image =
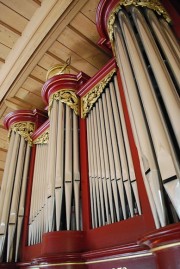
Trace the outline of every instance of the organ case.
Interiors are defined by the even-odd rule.
[[[171,267],[178,268],[179,232],[179,169],[178,164],[179,128],[177,116],[179,103],[177,92],[178,84],[178,45],[167,22],[169,17],[164,9],[155,1],[152,9],[151,0],[146,3],[120,1],[101,1],[98,8],[98,18],[97,23],[101,38],[99,44],[107,50],[113,49],[114,57],[94,77],[89,78],[83,73],[76,75],[64,74],[56,75],[47,80],[42,91],[43,100],[48,107],[49,119],[42,124],[42,119],[39,123],[40,127],[30,135],[32,146],[29,167],[27,187],[25,210],[21,239],[13,239],[12,233],[19,234],[17,221],[11,222],[11,210],[6,210],[5,219],[1,217],[1,224],[5,223],[5,227],[12,227],[0,232],[1,259],[10,263],[2,263],[1,268],[42,268],[145,268],[166,268],[171,262]],[[15,154],[20,159],[29,157],[29,147],[23,150],[24,138],[19,134],[12,155],[13,161],[11,182],[12,199],[6,198],[9,209],[16,203],[16,211],[20,210],[20,190],[26,187],[16,182],[16,173],[20,181],[27,172],[27,164],[22,168],[15,160]],[[11,123],[6,127],[11,129],[14,114],[18,123],[24,111],[7,116]],[[16,133],[12,133],[10,139],[9,156],[12,150]],[[21,241],[18,255],[16,245]],[[157,10],[161,17],[151,10]],[[7,163],[11,162],[7,157]]]

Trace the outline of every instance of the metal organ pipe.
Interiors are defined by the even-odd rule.
[[[18,153],[20,141],[20,136],[17,132],[15,135],[14,146],[12,152],[11,160],[11,164],[9,168],[9,174],[6,180],[7,180],[6,190],[6,194],[4,198],[4,205],[2,209],[2,211],[0,223],[0,256],[2,260],[2,258],[4,247],[6,236],[7,227],[8,223],[9,212],[10,208],[10,204],[11,200],[10,197],[12,194],[13,187],[16,170],[16,164],[18,157]]]
[[[46,189],[47,183],[46,172],[47,164],[47,160],[48,144],[37,144],[36,147],[35,166],[34,168],[33,183],[31,199],[31,203],[29,219],[29,234],[28,245],[32,245],[41,242],[43,233],[46,232],[46,225],[47,221],[46,216],[46,209],[47,211],[46,203],[47,187]],[[38,191],[41,190],[41,192]]]
[[[148,27],[147,23],[138,9],[133,7],[132,10],[132,15],[140,37],[143,44],[144,49],[146,53],[152,68],[153,73],[156,79],[162,97],[169,117],[179,146],[180,146],[180,133],[179,116],[180,109],[179,105],[178,98],[175,87],[169,74],[164,63],[151,34]]]
[[[25,199],[26,187],[28,170],[29,166],[29,160],[31,148],[31,140],[30,135],[33,130],[35,126],[34,122],[29,121],[27,122],[23,121],[26,116],[29,116],[29,120],[33,115],[30,111],[25,111],[25,116],[22,121],[17,121],[19,114],[19,110],[18,113],[13,113],[7,116],[4,121],[6,129],[9,129],[10,135],[10,142],[7,157],[2,186],[2,191],[4,191],[0,193],[0,199],[2,203],[0,213],[1,211],[0,220],[0,260],[8,262],[17,261],[19,253],[19,248],[21,235],[22,225],[24,215]]]
[[[124,112],[123,112],[119,89],[118,85],[117,78],[118,77],[114,76],[114,85],[116,93],[117,100],[119,111],[121,122],[123,134],[125,147],[126,148],[127,164],[128,162],[129,177],[137,205],[138,213],[141,214],[141,210],[138,193],[137,186],[136,178],[135,173],[132,157],[129,143],[128,139],[128,135],[127,130],[125,124]],[[131,204],[132,202],[130,199],[129,203]],[[129,197],[131,197],[130,194],[129,192]],[[120,152],[121,154],[121,151]]]
[[[152,28],[154,33],[155,34],[159,44],[163,51],[169,64],[173,74],[174,74],[175,78],[179,88],[180,88],[180,78],[179,74],[180,70],[180,58],[178,57],[177,56],[171,44],[166,36],[160,23],[155,14],[151,10],[147,10],[147,17],[148,21]]]
[[[58,121],[57,117],[58,113],[58,104],[57,100],[54,100],[53,103],[50,114],[50,125],[49,142],[48,153],[47,180],[48,184],[47,189],[47,214],[48,226],[48,230],[49,232],[54,230],[54,224],[55,226],[54,219],[55,199],[55,181],[56,161],[56,152],[57,148],[56,144],[56,140]]]
[[[177,59],[180,59],[180,51],[179,44],[177,40],[172,31],[172,30],[169,25],[164,19],[160,19],[160,24],[163,30],[167,40],[170,45],[173,49]]]
[[[158,197],[158,192],[161,188],[158,182],[158,175],[155,163],[157,160],[164,186],[179,217],[179,183],[179,178],[177,168],[177,163],[169,137],[164,120],[154,93],[153,85],[149,76],[139,47],[134,34],[133,28],[128,18],[128,14],[120,10],[118,14],[119,22],[119,26],[116,22],[114,29],[115,41],[115,49],[118,63],[121,73],[126,97],[136,141],[139,145],[145,171],[147,171],[151,173],[151,177],[148,176],[151,189],[153,193],[153,198],[158,202],[157,209],[160,222],[163,227],[166,223],[165,209],[161,197]],[[148,55],[149,60],[152,65],[158,85],[164,98],[164,93],[162,93],[162,89],[167,89],[165,100],[167,110],[172,111],[175,105],[176,116],[172,118],[174,130],[177,136],[178,130],[178,123],[174,121],[178,114],[178,99],[176,95],[175,88],[162,62],[162,60],[153,41],[149,39],[150,34],[144,19],[138,9],[133,7],[132,12],[135,24],[139,32],[144,48]],[[143,108],[153,143],[153,147],[156,154],[154,161],[151,150],[151,146],[147,147],[146,141],[147,132],[144,124],[144,132],[141,133],[142,129],[139,122],[143,122],[143,114],[137,112],[141,102],[142,102]],[[154,208],[154,203],[150,200],[153,213],[157,228],[158,226],[158,222]],[[140,104],[135,107],[134,104],[136,101]],[[148,171],[150,163],[153,169]],[[137,101],[140,95],[141,101]],[[131,80],[132,88],[130,88],[130,82]],[[137,98],[135,95],[135,91],[137,91]],[[154,192],[157,187],[156,196]],[[149,198],[151,195],[149,191]],[[172,181],[168,180],[172,178]]]
[[[103,143],[101,131],[100,121],[100,117],[99,102],[96,109],[94,109],[97,123],[97,133],[98,139],[97,144],[98,142],[100,157],[99,155],[100,161],[100,177],[102,181],[102,201],[103,199],[105,209],[104,216],[105,219],[103,221],[104,225],[110,223],[110,219],[109,214],[110,216],[109,209],[109,205],[108,194],[106,178],[105,169],[105,163],[103,155]],[[103,211],[102,214],[103,216]]]
[[[125,219],[127,218],[125,201],[124,186],[126,190],[127,199],[129,200],[129,205],[131,208],[131,212],[133,212],[132,205],[131,188],[130,190],[129,178],[128,167],[126,157],[126,155],[122,130],[118,108],[117,101],[116,102],[115,92],[114,88],[113,83],[110,83],[110,92],[113,109],[114,115],[114,120],[115,124],[116,134],[117,143],[118,147],[121,166],[122,175],[120,179],[118,181],[118,186],[119,194],[121,198],[121,202],[123,217]],[[130,197],[128,195],[129,193]]]
[[[159,222],[154,201],[152,195],[160,192],[160,187],[158,187],[158,192],[154,192],[150,190],[150,185],[152,186],[155,182],[149,181],[150,175],[157,170],[156,167],[150,142],[149,137],[147,130],[145,121],[141,107],[138,95],[134,78],[126,50],[125,44],[123,43],[123,39],[119,27],[115,24],[114,28],[115,40],[115,47],[117,58],[118,65],[120,69],[125,95],[130,117],[131,123],[136,144],[139,153],[143,175],[144,181],[146,188],[154,219],[157,229],[159,226]],[[161,209],[161,205],[159,202],[155,204],[159,206],[157,206],[157,211]],[[159,181],[157,176],[156,178],[157,181],[156,186]],[[159,195],[157,195],[157,201],[159,201]]]
[[[110,173],[109,157],[108,153],[106,137],[105,124],[103,109],[102,99],[101,98],[98,100],[98,104],[97,104],[99,108],[100,118],[101,134],[103,145],[103,155],[105,167],[105,175],[107,184],[107,188],[109,204],[110,212],[109,216],[110,220],[110,223],[113,223],[115,220],[113,204],[113,194],[111,182]]]
[[[118,198],[117,180],[116,176],[117,174],[117,177],[120,177],[120,168],[119,166],[115,167],[115,163],[116,165],[118,161],[118,159],[115,159],[117,155],[114,156],[114,154],[113,150],[115,150],[115,146],[116,141],[112,141],[110,126],[110,122],[108,121],[113,121],[112,114],[108,115],[108,112],[111,112],[111,109],[110,104],[108,108],[107,103],[111,100],[109,100],[107,95],[108,91],[105,92],[107,93],[103,93],[102,96],[102,101],[104,114],[105,128],[106,132],[107,148],[109,160],[110,173],[110,177],[112,188],[113,195],[114,201],[115,218],[115,222],[116,220],[120,220],[120,216]],[[118,170],[119,174],[117,173],[116,169]],[[113,158],[111,157],[112,155],[113,157]],[[112,132],[114,131],[113,129]]]
[[[57,162],[56,169],[55,189],[56,210],[56,226],[57,232],[60,228],[60,225],[62,209],[62,202],[64,187],[63,183],[64,169],[63,163],[62,161],[64,157],[64,125],[65,109],[62,103],[60,102],[58,102],[59,109],[58,114],[58,119],[60,123],[57,128],[58,128],[57,133],[57,151],[56,164]]]
[[[29,164],[30,154],[30,149],[31,151],[29,144],[27,144],[26,148],[26,152],[24,164],[24,168],[23,172],[22,183],[20,199],[19,205],[18,216],[17,227],[16,244],[15,257],[15,261],[17,261],[18,257],[19,243],[20,245],[21,232],[22,228],[23,220],[25,209],[25,201],[26,189],[28,173]]]
[[[52,106],[50,112],[50,118],[49,137],[48,144],[37,144],[36,148],[36,152],[33,183],[30,214],[29,221],[29,245],[33,245],[42,242],[42,234],[52,231],[69,230],[81,230],[81,219],[80,182],[79,159],[78,122],[78,118],[70,107],[65,105],[60,100],[53,99]],[[38,194],[38,189],[43,186],[41,194]]]
[[[76,230],[80,230],[81,223],[79,222],[81,221],[80,214],[80,209],[81,205],[80,200],[80,174],[79,155],[79,148],[78,129],[78,119],[74,112],[73,114],[73,182],[74,196],[75,212],[75,216]]]
[[[101,175],[100,168],[100,159],[98,156],[100,151],[99,149],[97,127],[97,123],[96,114],[95,112],[91,115],[93,115],[93,120],[94,126],[93,131],[94,129],[94,142],[95,142],[94,146],[95,160],[97,176],[96,176],[97,194],[99,198],[98,199],[98,203],[100,204],[99,209],[99,215],[98,213],[99,219],[99,226],[104,225],[105,223],[104,210],[105,212],[104,206],[103,191]]]
[[[15,132],[12,131],[10,139],[9,147],[8,150],[6,160],[4,171],[2,182],[0,196],[0,219],[1,221],[1,217],[3,206],[4,197],[6,192],[7,182],[6,178],[7,178],[9,171],[9,167],[11,163],[12,154],[12,150],[14,146]]]
[[[120,97],[117,91],[119,91],[116,77],[115,75],[113,81],[106,85],[105,91],[98,100],[89,114],[87,118],[87,129],[88,147],[89,169],[90,191],[92,222],[92,227],[98,227],[125,219],[131,217],[136,213],[141,214],[141,211],[137,187],[133,186],[135,177],[132,171],[134,171],[125,124],[122,114],[124,112],[118,106],[122,106]],[[133,200],[132,195],[132,191],[134,192],[135,202]],[[136,203],[136,212],[135,210],[135,203]],[[123,123],[123,129],[121,126]],[[99,195],[100,198],[96,197]]]
[[[72,115],[71,110],[67,105],[66,108],[66,120],[65,145],[65,176],[64,174],[65,180],[65,195],[66,213],[66,224],[67,230],[70,230],[70,224],[71,212],[72,194]]]
[[[21,135],[20,142],[18,155],[18,159],[16,167],[16,174],[14,180],[14,185],[11,202],[9,217],[8,224],[8,231],[7,250],[7,261],[12,260],[13,242],[15,231],[17,223],[18,211],[19,201],[20,193],[22,178],[23,168],[24,164],[25,148],[25,143],[26,143],[23,137]]]
[[[97,226],[97,221],[95,219],[96,217],[94,203],[95,203],[94,190],[93,182],[92,167],[92,155],[91,151],[92,147],[91,142],[91,130],[90,121],[88,118],[87,123],[87,129],[88,137],[87,135],[88,151],[88,157],[89,179],[90,195],[91,211],[91,218],[92,226],[93,228]]]
[[[100,214],[99,194],[98,192],[97,175],[97,171],[95,159],[95,147],[93,137],[94,137],[93,133],[94,129],[93,122],[92,114],[90,114],[90,129],[91,135],[90,133],[91,153],[90,151],[91,157],[91,161],[92,169],[91,167],[92,177],[92,191],[93,195],[92,196],[93,200],[94,218],[94,227],[98,227],[98,216],[100,220],[100,218],[99,214]]]

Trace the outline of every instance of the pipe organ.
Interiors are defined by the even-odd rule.
[[[179,220],[180,216],[179,147],[180,127],[178,119],[179,113],[179,46],[170,26],[168,14],[158,1],[102,1],[99,4],[97,11],[97,25],[101,38],[98,44],[108,51],[112,49],[114,57],[91,79],[83,73],[76,75],[67,74],[65,67],[60,74],[49,77],[42,89],[42,97],[49,111],[16,111],[7,115],[4,122],[9,132],[9,147],[0,195],[0,257],[1,261],[0,268],[107,268],[178,268],[178,254],[180,243],[180,231]]]

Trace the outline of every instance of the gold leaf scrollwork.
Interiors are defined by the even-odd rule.
[[[145,7],[153,10],[158,13],[158,14],[163,16],[168,23],[172,21],[171,20],[167,12],[160,2],[159,0],[120,0],[119,4],[115,8],[110,15],[109,18],[107,25],[108,32],[111,43],[113,39],[113,27],[115,20],[116,15],[121,8],[121,6],[128,6],[132,5],[136,6]]]
[[[47,129],[38,137],[33,141],[33,144],[47,144],[49,140],[49,128]]]
[[[108,24],[107,23],[107,28],[109,36],[109,38],[112,44],[114,32],[113,26],[115,21],[116,15],[119,11],[121,9],[121,5],[119,4],[112,12],[109,17]]]
[[[103,91],[108,83],[111,79],[113,75],[116,71],[116,69],[113,69],[104,79],[93,88],[85,95],[82,97],[81,102],[81,117],[83,118],[87,117],[86,116],[89,112],[94,104],[100,96]]]
[[[51,95],[49,100],[49,104],[48,113],[50,113],[52,106],[54,100],[58,100],[67,105],[72,109],[73,109],[76,115],[79,115],[79,100],[74,90],[68,89],[66,90],[60,90]]]
[[[10,137],[12,131],[13,131],[17,133],[25,139],[29,144],[30,145],[32,145],[32,140],[31,136],[33,133],[35,129],[35,123],[31,122],[17,122],[13,124],[10,129],[8,137]]]

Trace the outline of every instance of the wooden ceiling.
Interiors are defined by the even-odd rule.
[[[35,108],[44,109],[44,104],[41,97],[41,90],[46,78],[47,70],[54,65],[64,63],[71,55],[71,73],[73,74],[82,71],[91,77],[110,59],[110,55],[101,50],[96,44],[99,38],[95,23],[96,11],[99,0],[4,0],[0,0],[0,182],[1,182],[4,169],[6,155],[8,147],[7,132],[4,128],[3,124],[3,120],[6,114],[17,109],[33,109]]]

